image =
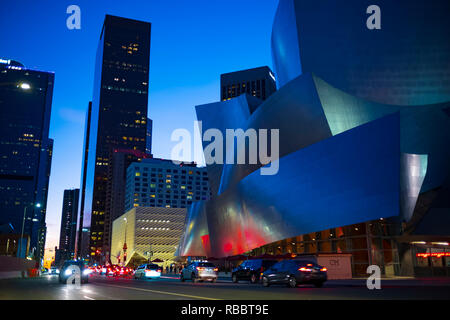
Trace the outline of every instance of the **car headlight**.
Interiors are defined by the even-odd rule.
[[[60,272],[60,270],[58,269],[56,269],[56,273],[59,274]]]
[[[64,273],[67,277],[68,276],[72,274],[72,270],[70,269],[66,269]]]
[[[91,270],[89,269],[85,269],[84,271],[83,269],[83,274],[86,275],[90,274],[91,272]]]

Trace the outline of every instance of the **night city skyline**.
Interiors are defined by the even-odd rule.
[[[153,153],[155,157],[168,159],[174,143],[169,140],[173,129],[184,128],[193,132],[195,117],[194,105],[220,100],[220,74],[272,64],[270,49],[270,32],[277,1],[230,1],[226,7],[217,2],[205,1],[193,8],[186,1],[178,0],[175,8],[159,1],[139,2],[139,8],[113,1],[80,1],[76,4],[81,7],[81,30],[68,30],[66,26],[66,8],[71,3],[57,2],[43,11],[39,9],[45,4],[26,1],[20,5],[20,16],[15,16],[17,3],[5,3],[3,10],[11,13],[0,20],[0,35],[3,40],[0,44],[0,51],[3,58],[18,60],[28,68],[55,72],[55,82],[49,138],[55,139],[47,209],[47,235],[46,248],[52,248],[58,245],[62,202],[64,189],[79,188],[80,182],[84,127],[87,103],[92,100],[95,54],[105,13],[152,23],[149,82],[149,116],[153,121]],[[40,42],[39,34],[49,34],[54,35]],[[202,155],[197,153],[197,161],[202,162]],[[250,34],[240,31],[253,30]],[[197,49],[185,51],[185,47]],[[232,9],[238,5],[241,10]],[[52,40],[58,38],[57,44]],[[13,40],[22,37],[21,41]]]
[[[137,315],[175,319],[287,319],[286,310],[295,319],[310,311],[316,317],[360,318],[375,309],[379,320],[398,310],[402,319],[419,310],[444,310],[450,295],[450,0],[215,0],[80,0],[76,2],[48,0],[3,1],[0,7],[0,303],[4,300],[107,300],[115,304],[107,306],[92,302],[50,314],[60,317],[75,311],[82,316],[96,316],[85,308],[89,304],[104,317],[106,310],[126,320]],[[364,306],[360,300],[400,300],[399,306]],[[124,301],[145,300],[144,304],[126,307]],[[30,312],[33,317],[46,310],[38,306]]]

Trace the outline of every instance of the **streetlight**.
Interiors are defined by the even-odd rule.
[[[22,247],[22,241],[24,233],[24,228],[26,216],[27,207],[29,206],[25,206],[24,208],[23,221],[21,233],[21,237],[19,243],[19,248],[18,252],[21,253]],[[34,205],[36,208],[40,208],[41,206],[41,204],[39,203],[37,203]]]
[[[123,266],[125,266],[126,265],[127,251],[126,239],[127,227],[127,219],[128,218],[124,217],[125,225],[125,230],[124,241],[123,252],[124,250]]]
[[[32,88],[31,87],[30,84],[26,83],[21,83],[19,86],[20,88],[24,90],[28,90]]]

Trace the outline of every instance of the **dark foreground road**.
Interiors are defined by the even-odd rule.
[[[46,276],[39,278],[0,280],[0,299],[77,300],[112,300],[159,299],[167,300],[206,299],[213,300],[217,299],[236,300],[263,300],[332,299],[450,299],[450,281],[434,282],[431,286],[429,282],[412,280],[382,281],[382,290],[369,290],[364,286],[364,281],[330,281],[322,288],[317,288],[310,286],[301,286],[294,289],[283,286],[272,286],[266,289],[260,285],[251,285],[245,282],[235,284],[225,280],[220,280],[216,283],[196,283],[188,282],[182,283],[174,277],[162,278],[158,280],[135,280],[131,278],[109,278],[93,275],[88,284],[83,284],[79,289],[59,283],[57,277]]]

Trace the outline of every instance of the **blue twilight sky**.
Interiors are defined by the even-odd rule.
[[[278,0],[129,0],[125,1],[83,0],[23,0],[19,1],[2,1],[0,12],[0,57],[17,60],[29,68],[55,72],[55,82],[51,120],[50,137],[55,140],[49,191],[47,221],[48,230],[46,247],[58,246],[63,189],[79,188],[80,180],[85,111],[92,96],[95,55],[105,13],[145,21],[152,23],[152,33],[150,58],[149,107],[148,116],[153,119],[153,153],[155,157],[168,158],[175,143],[170,140],[172,130],[179,128],[185,128],[192,132],[195,118],[194,105],[219,101],[219,85],[221,73],[266,65],[272,68],[270,45],[271,28]],[[70,30],[66,28],[67,7],[74,4],[81,8],[81,30]]]

